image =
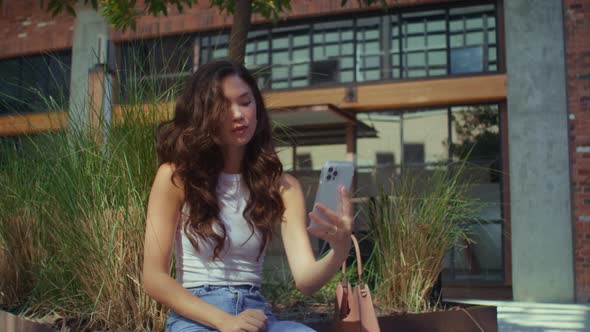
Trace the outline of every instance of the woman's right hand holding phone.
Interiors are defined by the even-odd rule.
[[[320,203],[316,203],[315,207],[322,215],[311,212],[309,213],[309,217],[313,224],[307,228],[309,233],[323,240],[327,241],[336,252],[340,254],[347,255],[351,246],[351,236],[353,225],[353,221],[350,196],[346,189],[343,186],[339,188],[340,207],[340,211],[335,211],[324,206]]]

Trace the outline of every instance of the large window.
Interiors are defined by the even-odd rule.
[[[271,85],[273,89],[278,89],[292,87],[301,87],[309,85],[310,57],[310,38],[308,26],[297,26],[293,27],[273,29],[271,45],[272,49],[272,66]]]
[[[194,36],[176,36],[126,42],[120,45],[120,57],[121,88],[123,102],[129,102],[149,100],[170,100],[174,99],[185,80],[190,74],[193,68],[194,56]]]
[[[496,71],[498,67],[497,60],[496,27],[496,22],[493,5],[478,6],[461,8],[454,8],[449,10],[450,63],[450,73],[454,74],[483,72],[490,71]]]
[[[311,83],[315,85],[325,83],[338,83],[336,82],[348,83],[354,81],[354,66],[355,62],[354,55],[354,20],[338,21],[314,24],[313,27],[313,66],[311,74]]]
[[[498,70],[498,55],[495,4],[489,3],[465,6],[441,5],[439,9],[396,9],[393,14],[385,14],[381,11],[359,15],[355,18],[320,18],[311,23],[259,28],[253,27],[247,38],[245,64],[257,76],[260,87],[264,89],[281,89],[385,80],[392,80],[494,72]],[[158,84],[153,91],[162,94],[172,86],[172,81],[190,73],[194,66],[228,56],[229,33],[226,29],[202,34],[196,38],[168,37],[162,39],[128,43],[123,45],[123,55],[135,54],[126,69],[138,68],[127,74],[133,77],[128,83],[141,82],[156,76]]]
[[[7,59],[0,59],[0,105],[0,115],[30,112],[46,111],[50,109],[66,110],[67,101],[69,96],[71,57],[71,51],[59,52]]]
[[[409,78],[418,77],[447,75],[446,49],[447,49],[445,10],[437,10],[435,11],[401,14],[401,18],[402,22],[401,27],[401,61],[403,70],[402,75]]]
[[[391,18],[392,44],[391,53],[394,66],[393,77],[399,77],[394,64],[402,63],[401,77],[428,77],[454,74],[477,73],[498,70],[497,61],[496,26],[495,9],[493,4],[474,6],[460,7],[422,12],[403,13],[395,15]]]
[[[501,190],[501,148],[499,126],[499,111],[497,105],[480,105],[421,110],[364,113],[357,115],[357,119],[374,128],[378,134],[373,137],[357,138],[357,155],[358,167],[356,192],[358,197],[371,197],[391,190],[397,178],[403,176],[404,172],[417,172],[425,178],[435,169],[446,168],[450,161],[466,160],[467,167],[463,174],[464,180],[470,183],[469,195],[478,199],[484,205],[478,212],[476,220],[471,221],[470,231],[474,244],[461,243],[447,255],[444,264],[443,281],[468,282],[476,280],[480,282],[502,282],[504,275],[504,231],[502,219]]]
[[[198,39],[199,60],[198,62],[201,64],[207,63],[215,59],[223,58],[228,56],[229,52],[228,46],[229,36],[228,32],[220,32],[211,35],[203,36]]]

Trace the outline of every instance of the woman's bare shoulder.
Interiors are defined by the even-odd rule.
[[[154,186],[159,189],[174,195],[177,199],[184,200],[184,184],[182,180],[178,174],[174,174],[177,168],[175,164],[168,162],[160,165],[157,171],[156,176],[154,182]]]
[[[292,175],[284,172],[281,178],[281,191],[282,193],[295,191],[301,191],[301,186],[299,182],[296,177]]]

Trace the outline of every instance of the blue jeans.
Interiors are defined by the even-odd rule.
[[[291,321],[280,321],[275,318],[270,310],[266,300],[262,295],[258,287],[248,285],[232,286],[212,286],[207,285],[198,287],[187,289],[204,301],[221,309],[233,315],[237,315],[247,309],[262,309],[268,318],[267,323],[267,331],[270,332],[316,332],[303,324]],[[194,332],[217,331],[211,328],[184,317],[171,310],[166,324],[166,332],[180,332],[189,331]]]

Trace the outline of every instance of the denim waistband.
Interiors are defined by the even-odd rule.
[[[251,292],[258,291],[260,291],[260,287],[259,287],[255,285],[246,284],[236,285],[212,285],[206,284],[204,285],[187,288],[187,289],[192,291],[197,290],[204,289],[205,291],[209,291],[213,290],[226,288],[227,289],[236,289],[247,290]]]

